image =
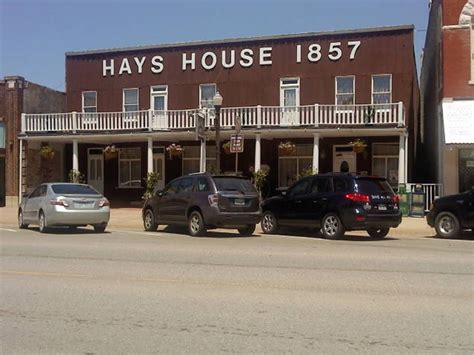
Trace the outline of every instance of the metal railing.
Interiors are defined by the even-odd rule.
[[[429,183],[407,183],[406,188],[407,192],[415,192],[415,187],[420,186],[425,195],[425,211],[429,211],[430,205],[435,199],[435,198],[443,196],[443,184]]]

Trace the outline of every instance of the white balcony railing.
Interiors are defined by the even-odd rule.
[[[222,129],[230,129],[235,127],[236,117],[240,118],[242,128],[287,127],[343,128],[372,126],[385,127],[405,127],[405,116],[403,104],[401,103],[365,105],[312,105],[288,107],[274,106],[233,107],[221,109],[220,122]],[[145,111],[127,112],[67,113],[35,114],[22,114],[22,133],[72,134],[83,132],[94,132],[160,130],[187,130],[195,128],[195,115],[199,109],[192,109],[188,110]],[[214,126],[214,112],[208,115],[206,126]]]
[[[420,186],[425,195],[425,211],[429,211],[430,206],[433,201],[438,197],[442,197],[443,195],[443,184],[431,183],[407,183],[406,186],[407,188],[407,192],[414,192],[417,185]]]

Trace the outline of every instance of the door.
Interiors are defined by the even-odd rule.
[[[37,221],[39,211],[42,201],[46,195],[47,191],[47,185],[40,185],[33,191],[26,202],[25,206],[24,215],[24,219],[31,223]]]
[[[356,153],[353,151],[351,146],[334,146],[333,172],[357,172],[356,159]]]
[[[327,177],[316,177],[313,181],[309,192],[303,200],[303,212],[302,214],[305,224],[310,225],[319,226],[322,219],[327,212],[329,200],[331,196],[332,192],[332,187],[331,178]]]
[[[154,147],[153,150],[153,172],[158,173],[159,175],[159,179],[156,188],[156,190],[163,190],[165,185],[165,148],[163,147]]]
[[[167,129],[168,127],[166,117],[167,105],[168,101],[167,98],[168,94],[167,93],[167,85],[161,85],[159,86],[155,86],[151,87],[151,108],[153,111],[153,116],[152,127],[155,129]]]
[[[281,122],[279,123],[283,126],[294,126],[299,125],[299,107],[300,103],[299,92],[299,78],[290,78],[286,79],[281,79],[280,86],[280,105],[282,108]]]
[[[312,178],[306,178],[297,182],[287,193],[286,208],[282,212],[282,224],[295,225],[299,223],[297,222],[304,219],[305,210],[304,201],[308,194],[309,187],[311,183]]]
[[[88,148],[88,178],[87,180],[89,185],[93,186],[96,190],[102,194],[104,194],[104,179],[103,160],[104,162],[103,152],[102,148]]]

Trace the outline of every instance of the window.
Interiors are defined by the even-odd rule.
[[[353,105],[355,102],[355,76],[341,76],[336,78],[336,97],[335,99],[336,105]]]
[[[217,90],[216,88],[216,84],[203,84],[199,86],[200,90],[200,96],[199,107],[202,108],[212,108],[214,107],[213,102],[213,98],[215,95]]]
[[[299,175],[304,171],[312,167],[312,163],[313,145],[296,145],[296,154],[289,156],[279,156],[279,187],[288,187],[298,180]]]
[[[310,179],[305,179],[298,182],[289,190],[288,194],[293,197],[303,195],[307,193],[309,185],[310,185],[311,181]]]
[[[280,106],[285,107],[290,107],[299,106],[300,102],[299,97],[299,78],[284,78],[280,80]]]
[[[119,152],[119,188],[126,188],[141,187],[141,152],[140,148],[121,148]]]
[[[385,74],[381,75],[372,75],[372,104],[384,104],[391,103],[392,100],[391,95],[391,80],[392,78],[390,74]]]
[[[1,122],[0,125],[0,148],[5,148],[5,123]]]
[[[200,171],[200,146],[185,146],[184,149],[182,163],[182,171],[184,175],[191,173],[195,173]],[[206,146],[206,171],[211,171],[215,170],[216,166],[216,161],[215,146]]]
[[[346,179],[339,177],[334,177],[333,179],[334,187],[334,191],[337,192],[346,192],[350,191],[350,187],[347,179]]]
[[[86,113],[91,112],[97,112],[97,92],[93,91],[86,91],[82,93],[82,112]]]
[[[185,178],[181,180],[179,185],[178,188],[178,193],[187,193],[192,192],[193,188],[193,179],[191,178]]]
[[[331,192],[332,190],[331,186],[331,182],[329,178],[325,178],[319,177],[315,179],[314,178],[313,183],[311,189],[311,193],[324,193]]]
[[[166,186],[163,192],[164,194],[168,195],[172,195],[177,193],[180,183],[181,179],[179,179],[171,182]]]
[[[471,79],[469,83],[472,85],[474,85],[474,14],[471,15],[470,33],[470,37],[471,57]]]
[[[168,88],[166,85],[161,85],[159,86],[152,86],[150,91],[151,93],[151,99],[150,101],[151,105],[151,109],[157,111],[165,111],[167,110]]]
[[[139,109],[139,94],[138,89],[123,89],[123,111],[125,112],[138,111]]]
[[[206,178],[201,177],[197,179],[197,190],[200,192],[206,192],[210,191],[209,183],[207,179],[208,178]]]
[[[392,186],[396,187],[398,184],[398,163],[399,145],[396,143],[374,143],[372,148],[373,153],[372,162],[372,175],[385,177]]]
[[[91,187],[87,185],[65,184],[56,184],[51,186],[54,193],[57,194],[67,194],[88,195],[99,195],[99,193]]]

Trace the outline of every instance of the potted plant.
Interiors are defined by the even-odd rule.
[[[266,183],[268,172],[264,169],[259,169],[259,170],[252,173],[252,177],[253,183],[255,187],[259,193],[260,196],[262,196],[262,191]]]
[[[289,141],[286,142],[280,142],[278,147],[279,151],[279,154],[284,156],[296,154],[296,145],[293,143]]]
[[[230,141],[227,141],[227,142],[223,144],[223,148],[225,153],[227,154],[231,154],[231,145]]]
[[[55,154],[54,150],[48,145],[43,145],[40,149],[39,153],[42,158],[50,160],[53,159],[53,158]]]
[[[363,140],[359,138],[357,138],[357,139],[349,143],[352,145],[353,151],[359,154],[360,153],[364,152],[364,151],[367,146],[366,142]]]
[[[84,183],[86,182],[85,175],[80,172],[80,171],[73,169],[72,168],[69,172],[68,176],[69,178],[69,182],[74,183]]]
[[[142,199],[146,201],[147,200],[153,196],[155,192],[155,187],[156,187],[158,183],[160,178],[160,174],[157,172],[149,172],[146,178],[144,178],[144,179],[146,183],[146,190],[142,197]]]
[[[118,149],[114,146],[116,145],[108,145],[103,149],[104,155],[106,160],[115,159],[118,155]]]
[[[177,157],[181,156],[184,150],[184,148],[183,148],[178,144],[173,143],[167,147],[166,146],[166,151],[169,153],[170,159],[174,156],[178,156]]]

